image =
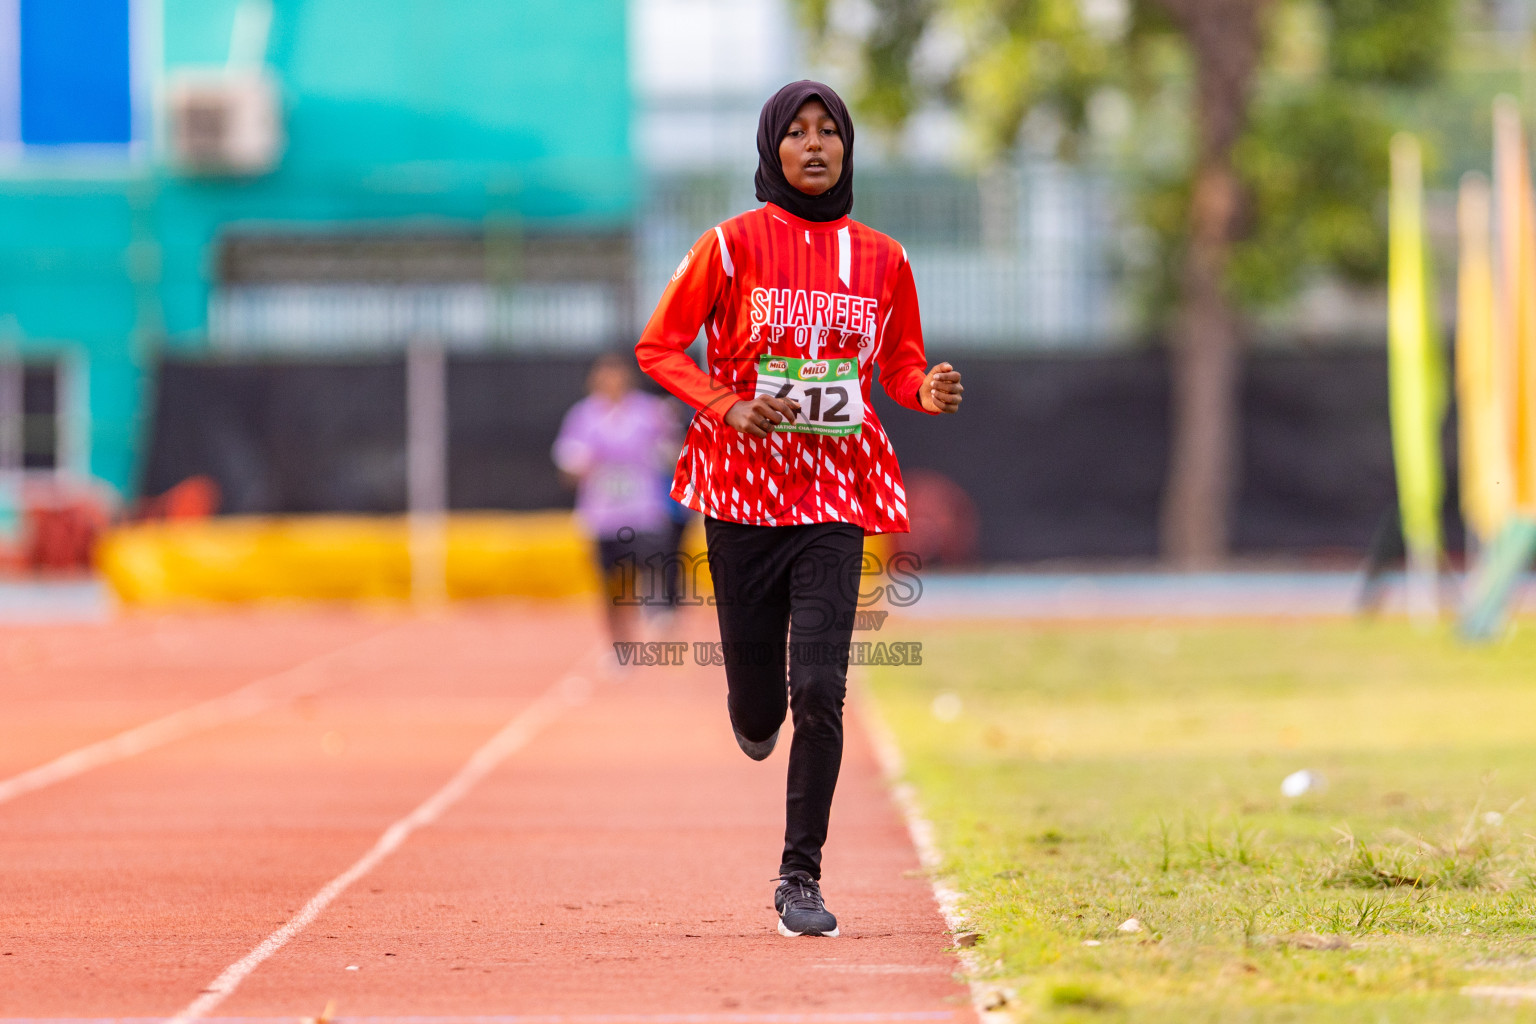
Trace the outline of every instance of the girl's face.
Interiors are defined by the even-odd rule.
[[[813,98],[800,107],[779,145],[779,153],[785,177],[791,186],[809,195],[820,195],[834,186],[841,176],[844,156],[844,144],[834,120],[820,100]]]

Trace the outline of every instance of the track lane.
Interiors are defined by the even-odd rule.
[[[730,736],[720,669],[638,668],[544,732],[432,827],[422,831],[251,977],[218,1012],[233,1016],[314,1015],[333,1001],[341,1018],[466,1017],[487,1013],[578,1018],[620,1013],[627,1019],[767,1020],[767,1015],[869,1014],[871,1019],[975,1020],[932,893],[855,712],[848,724],[845,761],[827,854],[825,891],[844,928],[842,938],[785,940],[777,935],[771,897],[781,836],[788,733],[766,764],[746,760]],[[713,628],[701,618],[687,625],[690,634]]]
[[[239,688],[340,650],[389,627],[376,617],[346,613],[298,616],[292,613],[242,614],[214,612],[153,618],[134,617],[100,626],[0,628],[0,729],[0,780],[9,780],[73,752],[231,692]],[[9,798],[20,795],[12,785]]]
[[[0,804],[195,735],[254,716],[289,701],[313,700],[317,695],[346,677],[368,645],[379,638],[374,635],[260,678],[236,690],[162,716],[64,754],[48,762],[8,778],[0,778]]]
[[[408,814],[390,825],[366,853],[339,875],[327,882],[298,912],[241,959],[230,965],[193,1001],[166,1024],[189,1024],[206,1016],[236,991],[246,978],[317,919],[335,899],[364,878],[406,842],[415,832],[432,824],[509,757],[520,750],[551,722],[589,697],[593,683],[577,669],[544,692],[473,753],[451,779]],[[595,663],[595,656],[582,660]]]
[[[364,678],[343,682],[313,700],[299,701],[179,742],[0,809],[0,907],[0,983],[0,1016],[169,1016],[302,906],[319,886],[355,861],[383,829],[439,787],[475,748],[567,666],[596,636],[567,615],[502,611],[412,622],[379,647]]]
[[[851,1011],[847,1012],[680,1014],[670,1013],[654,1014],[632,1013],[602,1014],[488,1014],[466,1016],[434,1015],[397,1017],[325,1016],[327,1024],[916,1024],[945,1022],[954,1019],[951,1011],[906,1011],[872,1012]],[[104,1017],[100,1018],[0,1018],[0,1024],[164,1024],[158,1017]],[[204,1024],[296,1024],[292,1016],[276,1017],[203,1017]],[[299,1024],[313,1024],[315,1017],[300,1019]]]
[[[852,719],[827,861],[827,893],[845,928],[840,940],[780,939],[770,901],[782,820],[785,745],[764,765],[746,760],[729,737],[720,669],[638,669],[556,722],[333,901],[212,1011],[221,1019],[312,1019],[334,999],[338,1021],[383,1024],[663,1024],[688,1013],[697,1024],[814,1024],[973,1020],[931,893],[857,721]],[[468,609],[409,623],[380,648],[368,677],[171,745],[0,808],[0,907],[0,1018],[171,1017],[223,970],[247,955],[457,770],[465,758],[570,665],[598,634],[584,613],[522,609]],[[685,628],[711,639],[713,625],[700,618]]]

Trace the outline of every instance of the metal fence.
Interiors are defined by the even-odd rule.
[[[660,177],[649,182],[632,231],[603,234],[487,231],[228,235],[220,242],[218,284],[209,307],[209,334],[215,349],[228,353],[313,354],[398,350],[413,337],[429,336],[459,350],[585,352],[635,338],[685,250],[714,225],[756,205],[748,173]],[[926,336],[937,350],[1012,351],[1109,348],[1128,335],[1129,318],[1115,269],[1120,235],[1116,192],[1107,176],[1042,162],[972,176],[925,172],[860,173],[854,216],[900,241],[909,253],[918,288]]]
[[[318,351],[337,354],[400,350],[414,339],[428,338],[457,350],[479,350],[595,352],[632,332],[632,314],[611,285],[578,281],[497,287],[484,284],[321,284],[285,284],[235,287],[221,291],[210,305],[210,334],[221,351],[297,356]]]
[[[224,352],[291,355],[396,351],[423,337],[458,350],[591,352],[634,333],[634,260],[629,232],[524,232],[502,225],[492,230],[387,231],[298,234],[234,232],[221,240],[218,257],[219,285],[210,302],[209,333],[215,347]]]

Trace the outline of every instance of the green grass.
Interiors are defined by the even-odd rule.
[[[1536,1007],[1502,1007],[1461,993],[1469,985],[1536,985],[1536,634],[1529,629],[1494,647],[1475,649],[1395,623],[1330,622],[1274,625],[957,628],[912,624],[903,638],[923,641],[923,666],[868,669],[870,687],[907,757],[907,770],[947,857],[946,876],[962,892],[989,986],[1012,991],[1007,1007],[1021,1019],[1049,1021],[1536,1021]],[[1292,799],[1281,796],[1280,780],[1300,768],[1322,775],[1327,787]],[[950,722],[935,716],[934,698],[958,696],[960,714]],[[1132,916],[1144,924],[1138,933],[1117,930]]]

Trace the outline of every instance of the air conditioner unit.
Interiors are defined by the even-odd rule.
[[[168,134],[172,164],[186,173],[212,175],[259,175],[275,168],[285,147],[278,86],[271,76],[261,71],[180,72],[168,85]]]

